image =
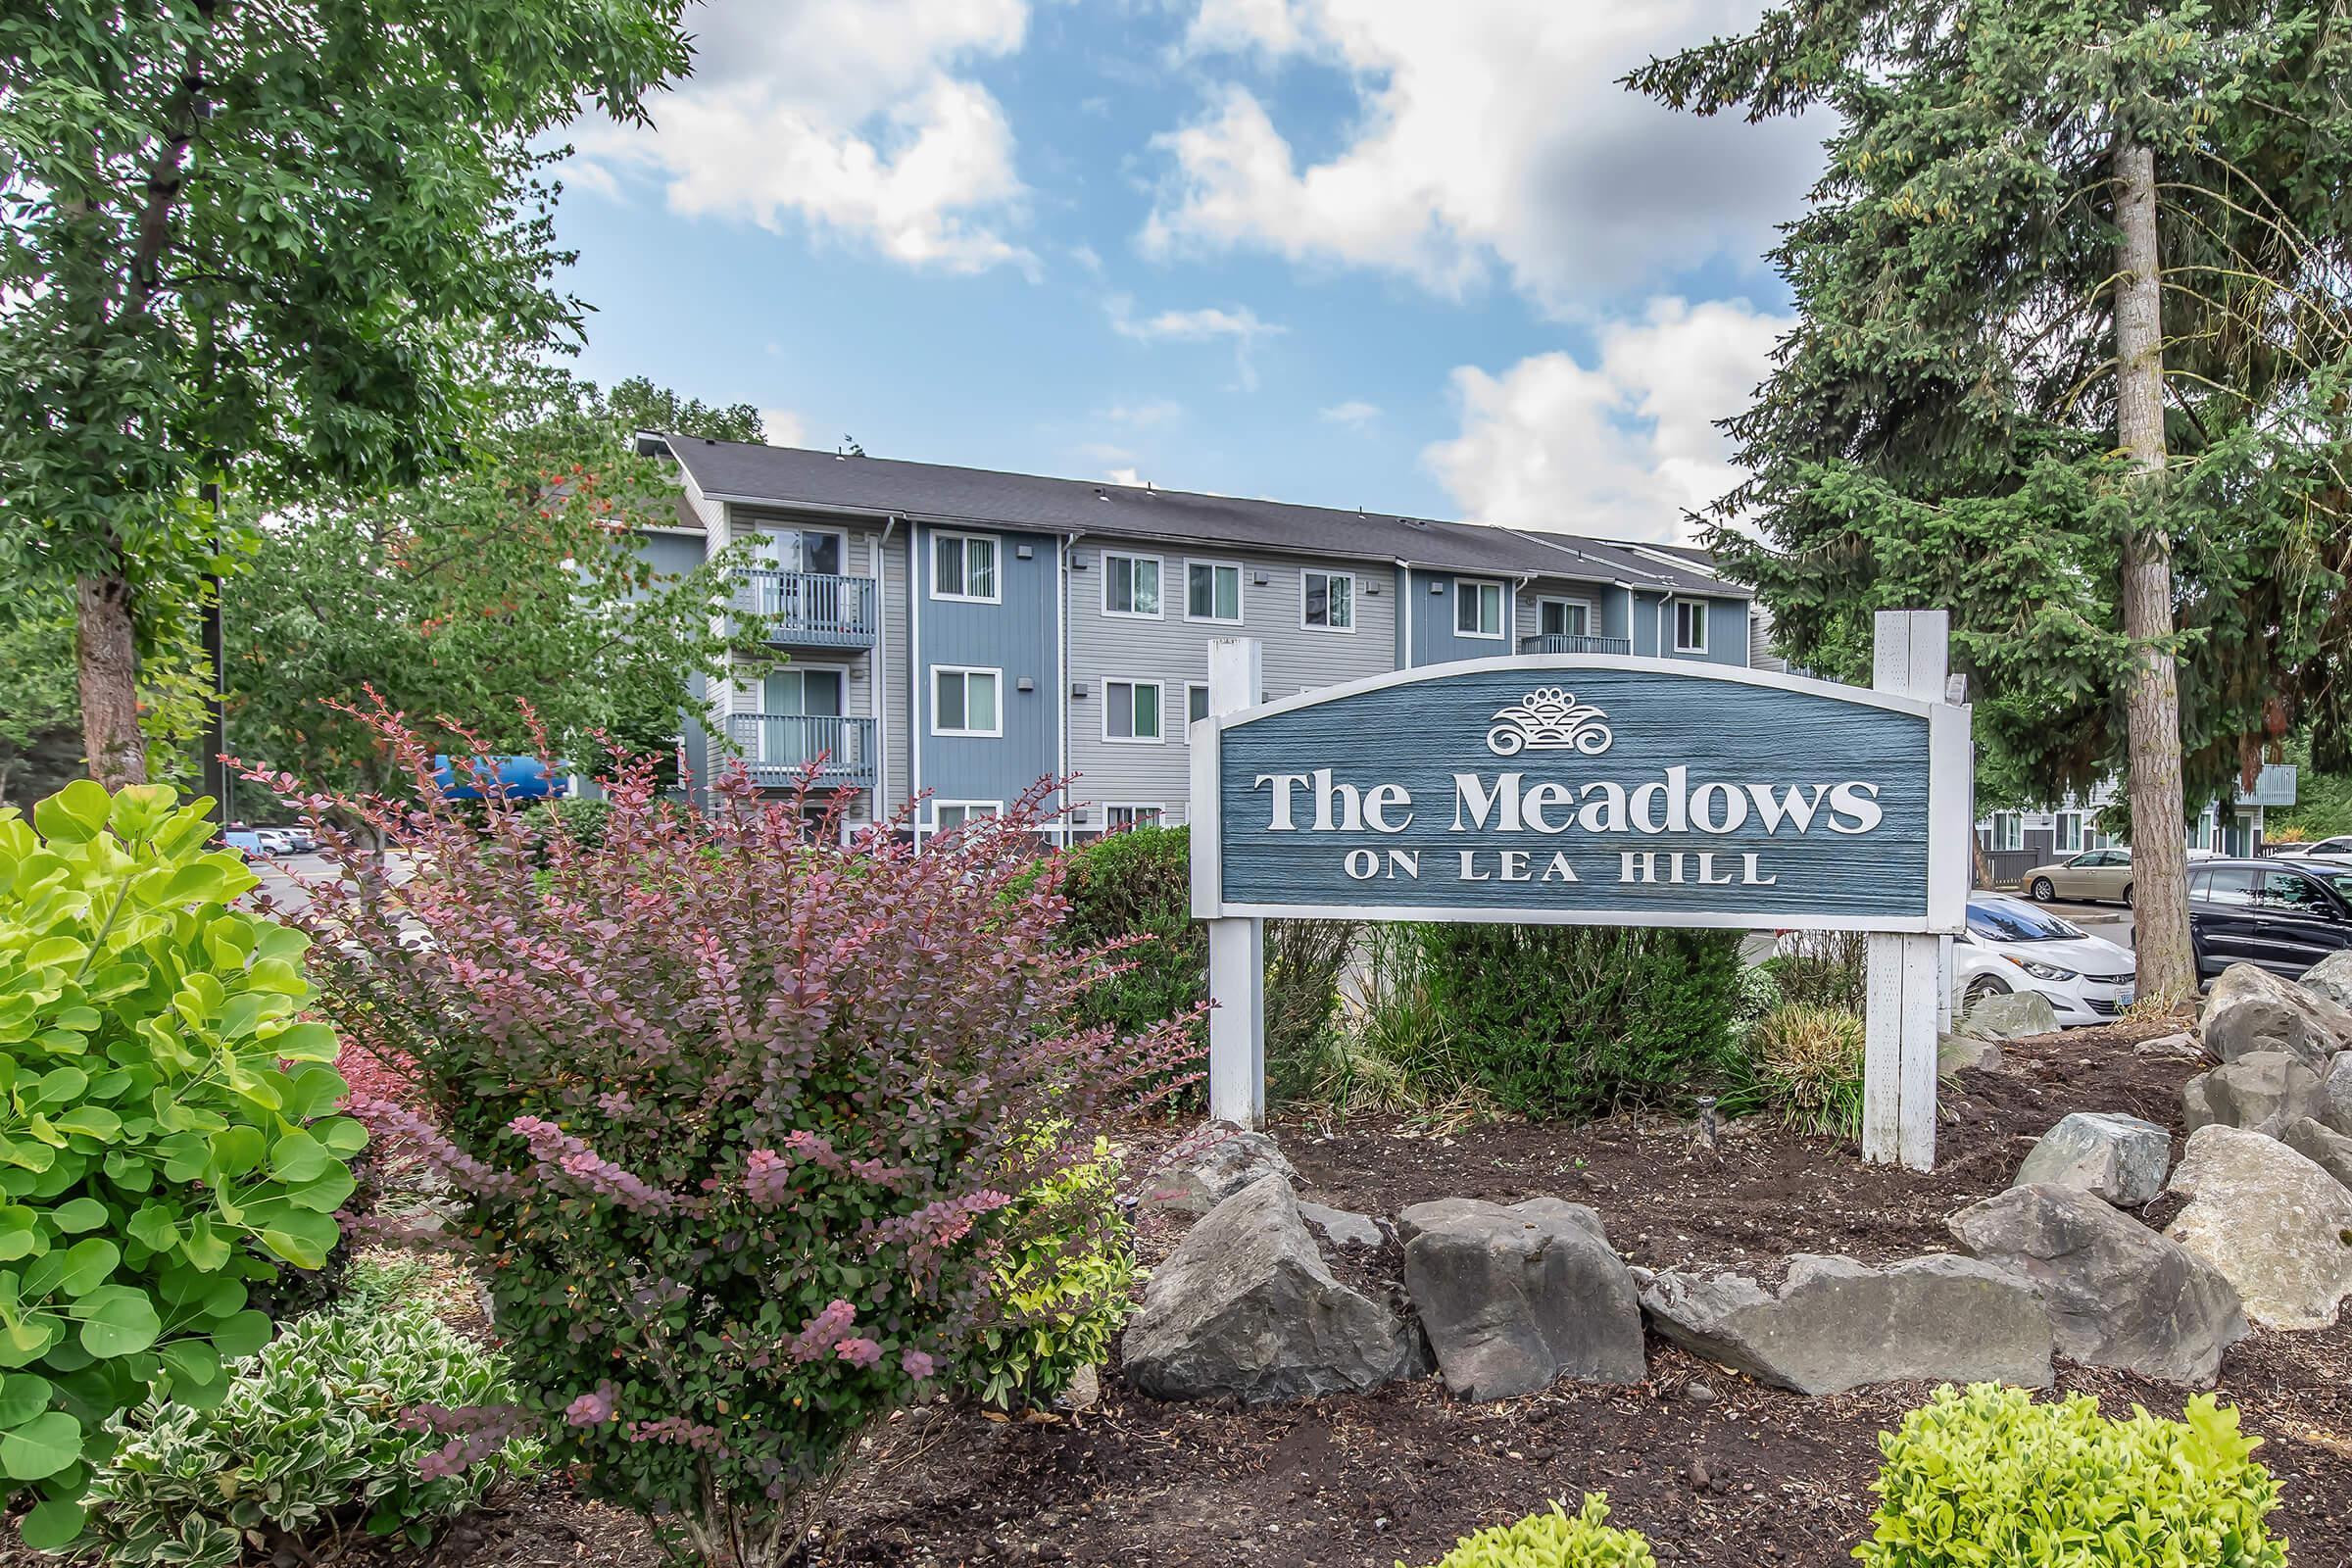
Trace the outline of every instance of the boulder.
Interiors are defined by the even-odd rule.
[[[2352,1189],[2352,1138],[2336,1132],[2319,1120],[2305,1117],[2286,1129],[2280,1140],[2288,1147],[2312,1161],[2348,1189]]]
[[[2205,1054],[2203,1047],[2194,1035],[2184,1032],[2178,1032],[2155,1037],[2138,1043],[2132,1047],[2134,1054],[2191,1060],[2201,1060]]]
[[[1267,1175],[1280,1175],[1286,1182],[1296,1180],[1296,1172],[1270,1136],[1263,1133],[1219,1127],[1204,1148],[1188,1144],[1152,1174],[1142,1195],[1142,1205],[1201,1215]]]
[[[2340,1007],[2352,1010],[2352,948],[2333,953],[2304,973],[2299,982],[2304,988]]]
[[[2001,1071],[2005,1066],[2005,1056],[1999,1044],[1994,1041],[1967,1035],[1944,1033],[1938,1036],[1938,1076],[1946,1076],[1963,1069]]]
[[[2294,1122],[2312,1114],[2320,1102],[2320,1077],[2302,1058],[2282,1052],[2260,1052],[2238,1057],[2187,1081],[2182,1092],[2185,1130],[2192,1134],[2208,1124],[2240,1128],[2276,1137]]]
[[[2199,1031],[2208,1050],[2226,1063],[2255,1053],[2283,1052],[2297,1056],[2317,1071],[2336,1052],[2352,1048],[2352,1010],[2252,963],[2231,963],[2211,985],[2200,1014]]]
[[[1510,1206],[1463,1199],[1411,1205],[1398,1218],[1412,1233],[1404,1252],[1404,1284],[1449,1391],[1475,1400],[1493,1399],[1537,1392],[1562,1378],[1616,1384],[1639,1382],[1646,1375],[1641,1306],[1631,1274],[1606,1242],[1588,1208],[1554,1200],[1540,1199]]]
[[[1387,1238],[1379,1221],[1368,1215],[1340,1209],[1308,1201],[1298,1203],[1299,1213],[1307,1224],[1335,1246],[1357,1248],[1379,1248]]]
[[[1368,1389],[1424,1370],[1419,1334],[1391,1309],[1339,1283],[1325,1265],[1286,1180],[1270,1174],[1214,1207],[1152,1275],[1142,1305],[1122,1340],[1123,1362],[1130,1381],[1147,1396],[1173,1399],[1231,1396],[1252,1402]]]
[[[1980,1039],[1998,1041],[2058,1033],[2060,1025],[2051,1003],[2037,993],[2020,992],[1985,997],[1966,1008],[1958,1021],[1957,1032]]]
[[[2352,1136],[2352,1052],[2338,1053],[2329,1062],[2322,1078],[2316,1117],[2333,1131]]]
[[[2142,1119],[2119,1113],[2074,1112],[2061,1119],[2025,1157],[2013,1186],[2053,1184],[2082,1189],[2111,1204],[2134,1208],[2151,1200],[2163,1190],[2172,1151],[2169,1131]]]
[[[2124,1369],[2147,1377],[2204,1387],[2214,1382],[2224,1350],[2249,1332],[2236,1291],[2214,1266],[2076,1185],[2025,1184],[1963,1209],[1946,1223],[1964,1252],[2029,1279],[2039,1289],[2059,1354],[2079,1363]]]
[[[2165,1234],[2217,1268],[2235,1287],[2249,1320],[2277,1329],[2317,1329],[2332,1325],[2345,1295],[2352,1294],[2352,1195],[2322,1168],[2274,1137],[2214,1124],[2192,1133],[2169,1189],[2191,1200]]]
[[[1700,1355],[1762,1381],[1809,1395],[1835,1394],[1878,1383],[1920,1380],[2003,1383],[2045,1388],[2051,1381],[2052,1327],[2034,1285],[1984,1261],[1936,1253],[1876,1268],[1841,1256],[1796,1254],[1777,1291],[1739,1274],[1635,1273],[1643,1309],[1660,1335]]]

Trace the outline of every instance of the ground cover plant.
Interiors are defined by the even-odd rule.
[[[957,1381],[991,1405],[1042,1404],[1065,1390],[1081,1369],[1105,1361],[1114,1337],[1131,1309],[1130,1293],[1137,1272],[1131,1225],[1116,1203],[1122,1164],[1099,1135],[1088,1158],[1035,1189],[1029,1200],[1035,1207],[1021,1240],[1007,1246],[995,1266],[991,1298],[1002,1310],[975,1328],[956,1368]]]
[[[329,956],[326,1006],[357,1044],[413,1074],[413,1102],[353,1102],[445,1171],[461,1210],[450,1227],[490,1295],[519,1396],[512,1405],[441,1412],[435,1465],[462,1466],[527,1426],[587,1494],[646,1513],[673,1545],[729,1568],[784,1559],[862,1433],[894,1408],[960,1376],[978,1330],[1021,1321],[998,1272],[1009,1259],[1087,1255],[1113,1236],[1109,1205],[1052,1200],[1054,1184],[1095,1158],[1090,1119],[1179,1083],[1194,1018],[1183,1014],[1132,1033],[1069,1020],[1103,957],[1065,943],[1058,863],[1030,873],[1047,784],[997,817],[909,846],[884,825],[840,844],[807,830],[800,797],[760,801],[737,772],[708,813],[657,800],[647,764],[628,760],[609,779],[612,810],[596,847],[494,801],[479,831],[443,808],[414,736],[380,706],[361,714],[415,781],[417,803],[306,796],[289,777],[255,775],[310,811],[341,880],[317,887],[302,918]],[[365,844],[399,838],[416,873],[396,887]]]
[[[1861,1014],[1836,1005],[1793,1002],[1782,1004],[1763,1015],[1747,1033],[1740,1082],[1728,1100],[1728,1107],[1737,1113],[1756,1111],[1777,1116],[1784,1125],[1848,1140],[1859,1136],[1862,1116],[1866,1032]]]
[[[1655,1557],[1640,1532],[1607,1526],[1608,1508],[1603,1494],[1587,1494],[1577,1515],[1570,1516],[1555,1498],[1547,1510],[1503,1527],[1483,1531],[1464,1539],[1432,1568],[1654,1568]]]
[[[449,1329],[419,1303],[381,1301],[368,1297],[314,1314],[291,1326],[256,1356],[231,1365],[225,1397],[210,1410],[153,1399],[125,1417],[123,1443],[91,1484],[91,1536],[110,1564],[229,1568],[253,1550],[305,1558],[328,1538],[361,1533],[425,1544],[436,1527],[477,1500],[499,1475],[529,1465],[537,1445],[524,1439],[461,1471],[428,1462],[441,1443],[406,1414],[416,1408],[477,1406],[513,1399],[496,1357]]]
[[[0,1466],[13,1490],[40,1494],[22,1527],[27,1544],[61,1547],[81,1533],[83,1485],[116,1446],[112,1419],[155,1395],[189,1408],[218,1403],[226,1388],[222,1365],[269,1341],[270,1322],[247,1300],[283,1268],[317,1269],[339,1240],[335,1212],[355,1189],[346,1161],[366,1141],[360,1123],[331,1113],[346,1085],[331,1067],[339,1046],[330,1026],[303,1016],[313,993],[303,970],[306,936],[231,904],[256,884],[236,856],[208,850],[207,801],[183,806],[162,785],[109,792],[85,779],[38,803],[30,819],[0,809]]]

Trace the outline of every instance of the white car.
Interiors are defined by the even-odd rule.
[[[254,830],[257,839],[266,854],[272,857],[284,857],[294,852],[294,840],[292,834],[285,829],[273,828],[262,828]]]
[[[2277,858],[2301,859],[2322,858],[2352,862],[2352,835],[2339,835],[2308,844],[2266,844],[2265,849],[2268,854]]]
[[[2134,996],[2135,966],[2132,953],[2019,898],[1982,893],[1968,903],[1966,931],[1953,944],[1954,1013],[1989,995],[2032,992],[2048,999],[2062,1027],[2113,1020],[2131,1005]]]

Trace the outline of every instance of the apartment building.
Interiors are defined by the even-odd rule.
[[[725,682],[686,726],[687,760],[701,778],[729,754],[708,738],[727,736],[762,786],[783,786],[820,757],[819,789],[852,792],[851,822],[883,819],[922,795],[918,832],[1002,809],[1041,776],[1074,777],[1057,830],[1081,836],[1141,819],[1187,819],[1187,723],[1205,712],[1208,642],[1223,635],[1261,639],[1267,698],[1398,669],[1517,653],[1590,653],[1747,665],[1758,643],[1747,590],[1715,576],[1704,552],[1245,499],[646,433],[640,449],[675,459],[682,494],[673,518],[644,529],[641,545],[658,564],[689,566],[745,538],[758,542],[738,602],[773,616],[772,644],[790,659],[777,672]]]

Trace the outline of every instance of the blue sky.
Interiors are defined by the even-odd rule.
[[[701,41],[695,75],[660,100],[653,131],[581,122],[560,226],[583,256],[566,284],[595,308],[583,370],[603,380],[639,372],[693,395],[769,410],[774,434],[822,448],[853,435],[870,454],[1665,540],[1736,476],[1711,421],[1741,406],[1785,318],[1786,292],[1760,261],[1774,222],[1794,214],[1819,154],[1807,127],[1681,118],[1622,92],[1612,78],[1645,57],[1747,22],[1747,0],[710,0],[690,15]]]

